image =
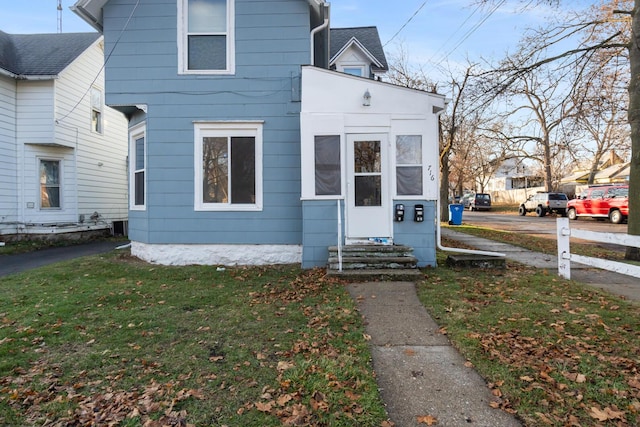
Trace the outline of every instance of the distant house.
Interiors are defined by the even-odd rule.
[[[348,245],[397,243],[411,246],[420,266],[435,265],[435,217],[438,194],[438,117],[446,103],[442,95],[399,87],[372,79],[388,67],[374,27],[330,30],[329,4],[323,0],[270,0],[142,1],[135,5],[117,0],[77,0],[73,10],[104,34],[109,60],[106,65],[107,102],[124,113],[129,121],[130,200],[129,227],[132,254],[148,261],[163,264],[260,264],[299,263],[305,268],[328,265],[328,247],[340,243]],[[395,220],[396,206],[405,206],[404,221]]]
[[[599,164],[593,178],[593,184],[628,183],[630,163],[625,161],[612,150],[604,156],[602,160]],[[592,172],[589,167],[578,167],[569,174],[561,179],[561,183],[566,183],[587,184],[589,181],[589,177]]]
[[[102,67],[104,62],[102,37],[97,33],[10,35],[0,31],[0,233],[5,239],[17,236],[112,230],[114,225],[123,232],[127,218],[127,121],[121,113],[105,105]]]
[[[527,188],[536,187],[544,185],[544,179],[535,174],[532,168],[524,164],[522,159],[514,158],[509,158],[500,162],[489,179],[485,189],[487,191],[499,191],[523,189]]]

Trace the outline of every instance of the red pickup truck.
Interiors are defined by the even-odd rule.
[[[575,199],[570,200],[567,204],[567,215],[569,219],[575,220],[582,216],[586,216],[596,218],[608,218],[613,224],[618,224],[626,220],[628,216],[628,185],[598,185],[591,186],[585,190]]]

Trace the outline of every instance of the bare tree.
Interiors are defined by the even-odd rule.
[[[512,61],[510,67],[500,70],[505,76],[492,90],[498,94],[506,90],[522,76],[530,73],[547,64],[556,63],[564,64],[573,63],[577,69],[590,61],[596,52],[611,52],[612,56],[621,48],[628,49],[630,67],[628,120],[631,130],[631,156],[629,186],[631,195],[640,194],[640,50],[638,34],[640,34],[640,0],[610,0],[598,7],[593,7],[591,16],[577,15],[537,33],[536,42],[530,45],[529,51],[521,51],[519,56]],[[629,197],[628,233],[640,236],[640,197]],[[528,0],[525,6],[532,7],[538,4],[563,5],[563,0]],[[627,248],[626,258],[640,260],[640,248]],[[482,3],[495,5],[500,0],[477,0]],[[564,43],[573,43],[573,47],[567,49],[559,46]],[[540,58],[538,52],[549,52],[546,56]],[[555,52],[549,49],[556,46]]]

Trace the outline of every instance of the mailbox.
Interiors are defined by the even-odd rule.
[[[396,204],[395,207],[395,212],[394,219],[396,222],[400,222],[404,221],[405,209],[404,205],[402,204]]]
[[[422,204],[418,204],[414,206],[414,221],[417,222],[423,222],[424,220],[424,207]]]

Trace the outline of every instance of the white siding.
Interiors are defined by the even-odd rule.
[[[17,139],[19,144],[29,143],[50,144],[54,142],[54,97],[53,93],[54,89],[53,81],[42,81],[20,80],[17,84]]]
[[[0,234],[13,230],[14,225],[18,218],[17,192],[16,139],[16,117],[15,113],[16,103],[16,84],[14,80],[0,75]]]
[[[90,87],[96,87],[102,91],[104,100],[104,75],[102,70],[103,56],[101,42],[97,42],[85,52],[61,74],[55,85],[56,91],[56,140],[62,143],[72,142],[75,147],[77,137],[77,214],[85,216],[86,220],[96,211],[100,216],[100,220],[110,222],[116,220],[126,220],[128,215],[127,159],[128,148],[127,120],[122,114],[108,107],[103,106],[103,133],[98,133],[91,131],[91,110]]]

